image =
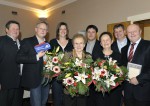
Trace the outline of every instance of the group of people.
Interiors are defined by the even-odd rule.
[[[90,85],[89,96],[83,96],[72,97],[67,93],[66,93],[61,81],[59,81],[55,78],[52,79],[51,83],[45,86],[42,86],[41,83],[43,77],[48,77],[42,75],[43,67],[43,63],[45,56],[46,51],[42,51],[38,53],[35,52],[34,46],[46,41],[45,37],[48,31],[49,25],[45,22],[40,22],[36,24],[35,29],[35,35],[32,37],[26,38],[21,41],[18,38],[20,30],[20,24],[16,21],[11,20],[6,23],[6,36],[0,36],[0,106],[22,106],[23,90],[28,88],[30,91],[30,102],[31,106],[45,106],[48,98],[50,84],[52,84],[52,90],[54,106],[122,106],[123,102],[127,106],[150,106],[150,46],[150,42],[142,39],[141,36],[141,30],[138,24],[132,24],[128,26],[126,30],[122,24],[116,24],[113,29],[113,33],[115,40],[113,43],[113,37],[110,32],[104,32],[100,34],[99,39],[97,39],[98,28],[94,25],[87,26],[86,31],[86,35],[84,36],[81,34],[75,34],[71,40],[69,37],[69,30],[68,25],[64,22],[59,23],[56,29],[56,38],[51,40],[50,39],[51,50],[59,46],[60,47],[59,51],[61,51],[65,53],[64,57],[67,57],[67,58],[76,57],[83,59],[90,57],[95,61],[99,58],[104,59],[112,58],[117,61],[118,65],[123,65],[127,67],[128,62],[134,63],[142,66],[141,73],[137,76],[132,78],[128,81],[124,81],[123,84],[114,89],[110,93],[106,92],[104,96],[101,92],[96,92],[93,84]],[[65,62],[67,59],[65,58]]]

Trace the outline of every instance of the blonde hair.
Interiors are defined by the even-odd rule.
[[[87,40],[85,36],[81,34],[78,34],[78,33],[74,35],[72,39],[72,44],[73,44],[75,39],[78,38],[82,38],[84,41],[84,45],[87,41]]]

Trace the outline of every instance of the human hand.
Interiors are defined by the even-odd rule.
[[[130,79],[129,82],[130,83],[134,85],[138,85],[139,83],[136,77],[134,77]]]
[[[122,96],[124,96],[124,89],[122,92]]]
[[[50,78],[49,74],[44,74],[44,77],[48,79]]]
[[[42,51],[37,54],[39,58],[43,57],[45,55],[46,51]]]
[[[102,93],[108,92],[108,91],[101,87],[100,89]]]

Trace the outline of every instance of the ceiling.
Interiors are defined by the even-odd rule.
[[[29,6],[34,8],[43,9],[47,7],[55,5],[64,1],[66,0],[2,0],[8,2],[15,3],[27,6]]]
[[[71,3],[75,1],[78,1],[76,0],[0,0],[0,4],[6,5],[14,7],[16,7],[29,10],[29,8],[32,9],[30,8],[35,9],[42,10],[46,10],[52,8],[50,9],[54,8],[53,9],[61,7]]]

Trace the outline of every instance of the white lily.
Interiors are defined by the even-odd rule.
[[[93,74],[92,78],[97,80],[98,82],[100,78],[99,79],[100,74],[100,70],[99,67],[95,67],[94,70],[94,72],[92,72],[92,76]]]
[[[116,77],[113,75],[112,74],[111,78],[104,81],[109,89],[110,86],[115,86],[117,84],[113,81],[118,77]]]
[[[61,59],[64,57],[64,53],[62,53],[58,55],[58,58]]]
[[[82,62],[82,60],[80,60],[77,58],[76,57],[75,65],[77,66],[81,66]]]
[[[47,69],[52,70],[54,65],[53,66],[52,62],[48,61],[46,65],[45,66]]]
[[[112,62],[113,66],[117,61],[118,60],[113,60]]]
[[[86,80],[85,79],[89,77],[86,75],[85,76],[85,72],[81,73],[83,74],[78,73],[78,76],[73,76],[78,80],[76,82],[82,81],[85,85],[86,84]]]
[[[118,61],[116,60],[112,60],[111,56],[109,59],[109,65],[113,65]]]

